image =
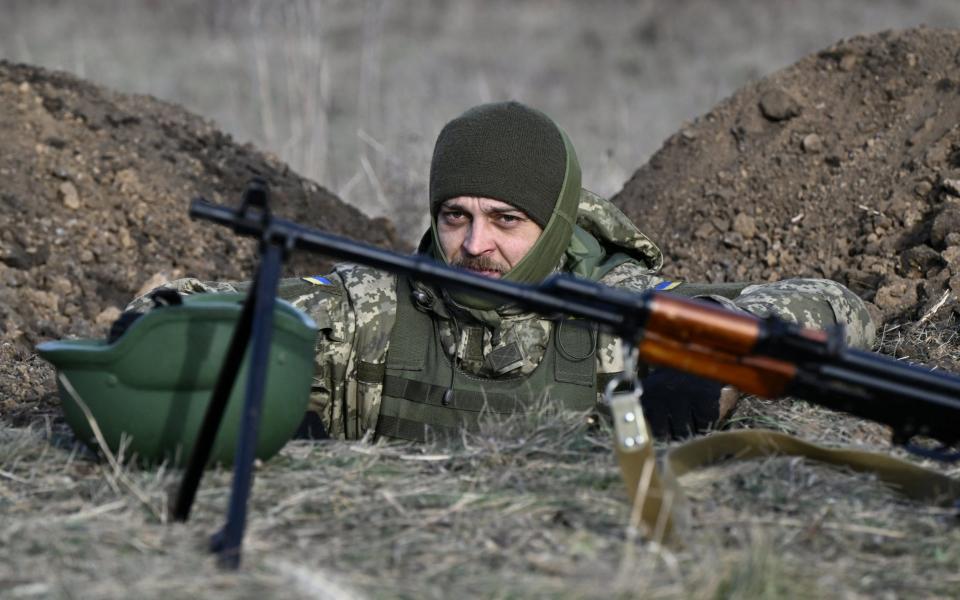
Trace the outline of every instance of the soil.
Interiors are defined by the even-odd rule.
[[[794,276],[828,277],[843,282],[869,302],[879,323],[904,323],[920,320],[955,324],[960,309],[960,32],[922,28],[847,39],[747,86],[671,136],[647,164],[640,168],[613,200],[659,243],[667,256],[667,273],[679,279],[722,281],[771,280]]]
[[[313,182],[300,177],[274,157],[235,142],[208,121],[152,97],[116,94],[66,74],[0,61],[0,347],[0,416],[30,420],[17,408],[38,407],[30,401],[50,392],[38,383],[50,373],[32,354],[34,344],[49,338],[102,336],[125,304],[139,292],[172,278],[187,276],[223,280],[250,279],[255,262],[255,243],[237,237],[224,227],[188,219],[187,204],[196,195],[235,206],[248,180],[257,175],[271,184],[273,212],[306,225],[394,249],[407,249],[390,223],[383,219],[370,219]],[[287,274],[324,273],[331,261],[300,252],[287,265]]]

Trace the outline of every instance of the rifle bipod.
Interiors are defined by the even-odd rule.
[[[247,377],[245,398],[241,419],[241,429],[234,460],[234,473],[226,521],[223,527],[211,537],[210,550],[218,555],[219,566],[231,569],[239,569],[248,501],[252,484],[253,467],[261,417],[267,373],[268,358],[273,328],[273,311],[282,265],[292,247],[292,240],[270,234],[269,192],[266,182],[258,178],[251,181],[244,193],[242,202],[234,228],[238,231],[252,227],[262,232],[259,247],[260,261],[230,342],[230,346],[217,380],[198,437],[181,482],[172,513],[173,520],[182,522],[187,520],[204,470],[210,458],[210,454],[247,348],[251,347],[250,365]]]

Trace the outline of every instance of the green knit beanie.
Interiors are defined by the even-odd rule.
[[[432,253],[439,260],[446,261],[439,239],[436,216],[443,201],[460,196],[486,197],[506,202],[522,210],[543,228],[543,232],[525,256],[503,276],[504,280],[526,283],[538,283],[557,268],[572,238],[581,193],[581,171],[573,146],[564,132],[544,114],[515,101],[476,106],[447,124],[438,137],[432,162],[430,188]],[[472,308],[487,310],[495,307],[495,302],[453,293],[455,300]]]
[[[430,200],[431,216],[435,218],[443,201],[460,196],[486,197],[506,202],[522,210],[542,228],[546,227],[554,210],[563,184],[567,166],[567,153],[561,130],[545,115],[516,101],[478,105],[449,122],[439,134],[434,150],[430,174]]]

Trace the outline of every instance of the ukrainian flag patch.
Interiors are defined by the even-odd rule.
[[[314,285],[329,286],[335,285],[328,278],[320,276],[306,276],[301,279]]]
[[[655,286],[653,290],[660,291],[666,291],[671,290],[679,286],[682,282],[663,281]]]

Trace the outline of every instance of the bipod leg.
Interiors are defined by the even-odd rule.
[[[250,339],[256,301],[256,291],[259,287],[262,267],[255,273],[253,285],[247,295],[242,311],[231,338],[230,345],[222,366],[192,452],[179,488],[172,514],[174,521],[184,522],[188,519],[197,490],[210,457],[211,451]]]
[[[252,471],[258,437],[268,365],[270,344],[272,335],[275,298],[285,249],[275,243],[264,242],[263,260],[257,274],[251,331],[252,345],[245,400],[236,455],[233,481],[226,524],[211,538],[211,551],[217,553],[220,566],[232,569],[240,568],[241,548],[245,527],[246,513],[253,475]]]

